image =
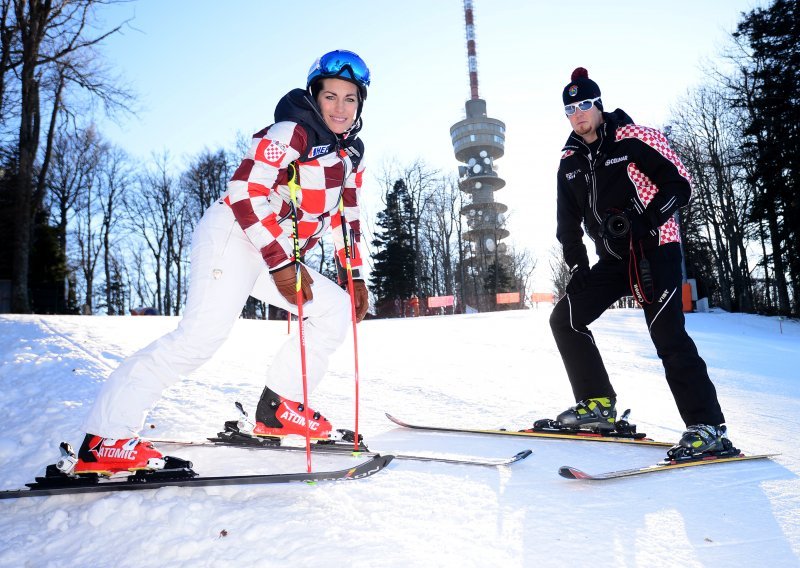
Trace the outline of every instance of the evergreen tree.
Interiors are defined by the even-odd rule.
[[[371,244],[377,249],[373,257],[374,267],[371,274],[372,290],[376,297],[378,312],[391,315],[398,300],[400,307],[416,292],[415,251],[413,247],[413,238],[410,228],[413,210],[412,202],[404,180],[398,180],[386,196],[386,208],[378,214],[377,224],[380,229]]]
[[[515,292],[517,289],[515,279],[506,266],[502,263],[493,262],[487,268],[483,283],[492,310],[499,308],[496,302],[496,295],[500,293]]]
[[[734,36],[749,48],[750,54],[742,69],[742,80],[738,86],[734,104],[747,110],[748,118],[744,146],[750,153],[754,167],[749,179],[759,191],[752,211],[762,212],[766,221],[772,247],[780,314],[798,313],[798,298],[800,294],[800,255],[796,254],[800,247],[800,201],[797,197],[800,172],[800,98],[797,86],[800,82],[800,14],[796,0],[775,0],[770,7],[752,10],[740,23]],[[786,271],[790,276],[791,293],[784,278]]]

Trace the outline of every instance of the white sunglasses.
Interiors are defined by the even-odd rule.
[[[596,97],[596,98],[584,100],[576,103],[565,105],[564,110],[566,115],[569,116],[573,115],[578,109],[583,112],[587,111],[592,107],[594,103],[601,100],[601,97]]]

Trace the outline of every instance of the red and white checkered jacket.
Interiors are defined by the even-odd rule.
[[[301,254],[314,246],[327,228],[331,227],[334,246],[340,266],[345,266],[345,249],[338,206],[340,198],[344,200],[344,218],[350,247],[351,265],[354,269],[362,265],[362,257],[359,251],[360,229],[358,206],[364,169],[362,161],[353,172],[353,162],[345,150],[336,148],[331,144],[308,148],[309,135],[301,124],[282,120],[255,134],[250,149],[229,182],[223,199],[232,209],[235,217],[249,239],[260,252],[270,270],[279,268],[294,261],[293,229],[289,183],[290,164],[295,163],[298,173],[296,181],[301,188],[297,196],[298,235],[300,242]]]

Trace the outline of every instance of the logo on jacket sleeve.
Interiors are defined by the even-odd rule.
[[[276,140],[272,140],[268,146],[264,149],[263,154],[265,161],[271,164],[279,165],[286,152],[288,145]]]
[[[565,176],[568,181],[570,181],[574,180],[577,174],[580,173],[580,169],[574,171],[566,173]]]
[[[323,145],[317,146],[312,147],[308,155],[309,158],[314,158],[321,155],[325,154],[329,152],[330,144]]]

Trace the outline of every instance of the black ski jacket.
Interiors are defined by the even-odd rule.
[[[652,229],[641,242],[645,250],[681,240],[674,214],[678,208],[688,203],[691,195],[690,176],[662,133],[652,128],[636,125],[624,111],[618,109],[611,113],[603,113],[604,122],[597,130],[599,145],[593,143],[594,153],[578,134],[572,132],[564,147],[557,177],[557,237],[563,248],[564,258],[568,267],[589,266],[587,251],[582,239],[585,231],[595,243],[597,255],[601,258],[623,259],[629,255],[629,240],[601,238],[599,228],[610,210],[629,211],[643,214],[646,226]]]

